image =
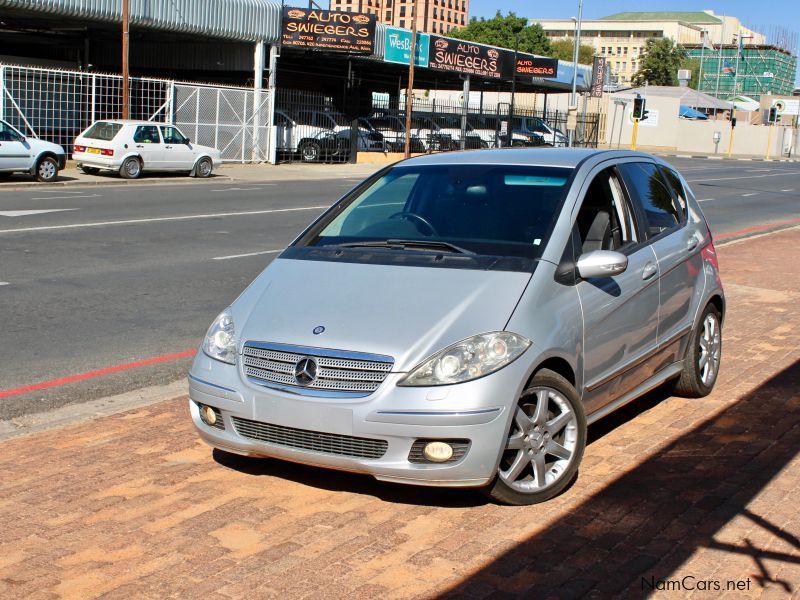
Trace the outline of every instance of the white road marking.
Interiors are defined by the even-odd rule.
[[[713,198],[707,198],[703,199],[699,199],[698,202],[706,202],[716,200]]]
[[[0,211],[0,216],[13,217],[27,216],[41,214],[57,212],[70,211],[79,210],[76,208],[63,208],[61,209],[49,209],[27,210],[22,210]]]
[[[40,200],[63,199],[85,198],[102,197],[102,195],[98,194],[92,194],[90,195],[78,195],[60,196],[56,196],[36,197],[30,199],[32,200]]]
[[[242,254],[225,256],[219,257],[214,257],[213,260],[226,260],[238,258],[255,256],[262,255],[278,253],[283,251],[283,249],[279,249],[277,250],[271,250],[255,252]]]
[[[264,184],[260,184],[248,187],[236,187],[220,189],[210,190],[213,192],[244,191],[251,191],[261,189],[262,187],[269,186],[278,185],[274,183],[266,183]]]
[[[45,226],[21,228],[0,230],[0,234],[9,233],[42,231],[85,228],[158,222],[180,221],[185,220],[219,218],[223,217],[256,215],[278,213],[325,209],[329,207],[328,205],[318,206],[298,207],[279,209],[270,209],[255,211],[247,211],[165,217],[134,219],[118,221],[109,221]]]
[[[762,175],[743,176],[735,177],[725,177],[702,179],[691,179],[686,181],[693,182],[716,181],[723,181],[739,179],[749,179],[769,177],[791,175],[795,175],[800,174],[797,170],[793,172],[789,172],[773,173]]]
[[[81,194],[84,192],[82,191],[74,191],[54,190],[36,190],[40,193],[51,193],[72,194]]]
[[[744,197],[748,197],[753,196],[758,194],[756,193],[749,193],[741,195]]]
[[[794,188],[789,188],[791,189],[782,189],[781,192],[790,192],[794,191]]]
[[[746,169],[747,172],[766,172],[774,170],[775,169],[765,168],[760,168],[758,169]]]
[[[0,286],[4,286],[9,285],[9,282],[4,282],[0,281]]]

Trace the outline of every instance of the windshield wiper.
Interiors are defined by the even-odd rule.
[[[354,248],[362,247],[367,248],[389,248],[419,250],[426,250],[443,251],[453,253],[472,255],[476,253],[445,241],[431,240],[417,240],[389,239],[387,240],[375,240],[360,242],[353,242],[340,244],[341,247]]]

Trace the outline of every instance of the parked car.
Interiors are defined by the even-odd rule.
[[[6,177],[15,172],[20,172],[29,174],[39,181],[46,182],[55,181],[59,171],[65,167],[66,155],[64,149],[59,145],[35,138],[27,137],[18,130],[4,120],[0,120],[0,178]]]
[[[379,115],[368,118],[367,121],[373,129],[380,132],[383,136],[388,150],[392,152],[404,152],[405,148],[405,122],[401,117],[386,115]],[[421,153],[425,152],[425,146],[419,138],[412,134],[410,141],[410,149],[412,153]]]
[[[507,135],[501,135],[500,119],[496,116],[492,115],[469,115],[469,121],[471,130],[483,140],[487,147],[491,148],[506,147],[510,145],[515,147],[521,147],[538,146],[543,145],[539,136],[524,134],[517,132],[512,132],[512,138],[510,144]]]
[[[302,109],[297,111],[295,120],[300,127],[308,127],[335,132],[338,137],[347,141],[349,147],[351,136],[352,120],[348,118],[341,112]],[[359,124],[357,137],[358,141],[358,148],[359,152],[376,151],[384,152],[386,148],[383,137],[380,133],[369,128],[363,119],[359,119]]]
[[[173,125],[148,121],[124,120],[109,120],[96,122],[75,139],[72,156],[83,173],[94,174],[106,170],[118,172],[123,178],[132,179],[138,178],[143,171],[184,171],[195,177],[209,177],[222,163],[220,150],[195,144]]]
[[[304,162],[314,162],[326,160],[346,160],[350,154],[350,142],[331,129],[322,125],[316,125],[313,117],[305,118],[300,122],[286,109],[276,109],[274,117],[275,121],[278,153],[287,156],[299,155]]]
[[[521,116],[513,118],[513,130],[515,134],[518,133],[530,137],[539,138],[540,143],[534,145],[565,146],[568,144],[568,139],[564,133],[558,129],[553,127],[540,117]]]
[[[539,503],[560,493],[576,477],[586,444],[587,426],[662,383],[681,395],[700,397],[712,392],[720,368],[725,301],[712,236],[694,195],[684,179],[667,163],[645,153],[562,149],[500,150],[431,154],[386,167],[350,192],[308,227],[212,324],[189,372],[190,414],[201,438],[220,450],[251,456],[264,456],[370,474],[380,480],[432,486],[481,486],[498,502],[517,504]]]

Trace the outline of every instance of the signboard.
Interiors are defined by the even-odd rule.
[[[800,114],[800,99],[779,99],[772,101],[772,106],[776,108],[779,115],[796,115]]]
[[[369,54],[373,53],[376,24],[376,17],[372,15],[354,13],[284,7],[282,20],[281,43],[285,46]]]
[[[598,98],[602,97],[603,93],[605,77],[606,58],[599,56],[594,57],[591,81],[591,89],[590,96]]]
[[[647,113],[647,117],[639,121],[639,126],[652,127],[658,127],[659,121],[659,110],[657,109],[646,108]],[[629,122],[633,123],[633,113],[632,108],[628,115]]]
[[[558,60],[550,58],[538,57],[530,55],[522,55],[518,54],[516,69],[516,75],[520,76],[546,78],[556,77],[558,69]],[[511,58],[513,63],[513,53],[507,53],[511,54]]]
[[[411,32],[407,30],[393,27],[387,27],[385,33],[384,56],[384,61],[388,62],[408,65],[410,60],[412,37]],[[429,56],[430,36],[426,33],[418,33],[416,39],[415,66],[428,67],[429,61]]]
[[[492,78],[511,77],[511,69],[504,69],[504,54],[507,58],[508,52],[498,49],[467,41],[444,38],[436,35],[430,35],[429,68],[442,71],[450,71]]]

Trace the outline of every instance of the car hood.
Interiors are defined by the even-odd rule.
[[[192,149],[196,152],[204,153],[208,153],[210,155],[221,155],[221,151],[213,147],[206,146],[198,144],[192,142],[191,145]]]
[[[65,150],[61,145],[35,138],[26,138],[26,141],[31,148],[36,150],[39,152],[49,151],[58,155],[65,154]]]
[[[531,273],[424,267],[372,265],[278,258],[263,272],[232,306],[240,353],[244,343],[251,341],[279,343],[363,352],[391,356],[395,361],[394,371],[406,372],[432,354],[458,341],[476,334],[504,329],[519,299],[531,277]],[[314,335],[313,330],[324,326],[324,332]]]

